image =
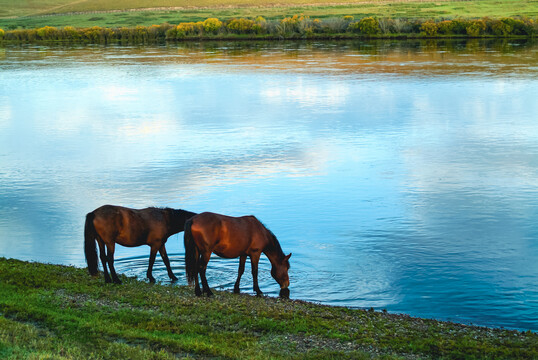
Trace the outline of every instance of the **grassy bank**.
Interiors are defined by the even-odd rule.
[[[527,359],[538,357],[538,335],[533,333],[475,327],[371,311],[331,307],[296,301],[263,298],[219,292],[211,299],[195,297],[191,288],[166,285],[152,285],[130,278],[123,278],[124,284],[120,286],[103,283],[103,279],[90,278],[85,269],[25,262],[0,258],[0,358],[48,358],[165,359],[177,357],[208,358],[247,358],[257,359],[280,358],[307,358],[318,359],[341,358],[367,359],[372,358],[395,359],[411,358],[482,359],[486,358]]]
[[[215,17],[225,21],[235,18],[254,18],[260,15],[269,20],[275,20],[301,13],[312,18],[324,19],[348,15],[357,18],[373,16],[381,18],[404,19],[441,19],[462,17],[467,18],[538,17],[538,0],[521,0],[427,1],[405,0],[383,1],[370,0],[362,1],[332,0],[293,0],[279,1],[277,6],[268,1],[206,0],[197,1],[194,7],[189,0],[173,0],[145,1],[137,0],[109,1],[84,1],[48,0],[39,2],[26,0],[17,1],[7,0],[0,0],[0,28],[6,29],[27,28],[36,28],[45,26],[104,27],[133,27],[138,25],[149,26],[153,24],[189,22],[203,21],[208,18]]]

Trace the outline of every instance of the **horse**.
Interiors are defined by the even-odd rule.
[[[254,216],[233,217],[207,212],[193,216],[185,224],[184,238],[186,274],[189,285],[195,282],[195,295],[200,296],[205,292],[209,298],[212,294],[206,279],[206,268],[212,253],[224,258],[235,258],[239,257],[240,261],[237,279],[234,286],[234,293],[240,293],[239,283],[244,270],[247,256],[250,256],[253,281],[253,288],[258,297],[263,295],[258,285],[258,262],[262,252],[267,256],[272,265],[271,275],[281,287],[280,297],[289,297],[289,283],[288,270],[290,266],[289,261],[291,254],[285,256],[275,235],[268,229]],[[198,273],[202,283],[203,291],[200,291],[198,280]]]
[[[152,272],[153,264],[158,250],[167,269],[168,275],[172,281],[177,281],[177,277],[173,274],[165,246],[167,239],[172,235],[183,231],[186,221],[197,213],[167,208],[157,208],[151,207],[143,209],[134,209],[111,205],[104,205],[87,214],[84,228],[85,244],[85,255],[89,273],[93,276],[98,275],[98,260],[95,239],[98,245],[106,283],[112,282],[122,284],[113,267],[114,259],[115,244],[130,247],[134,247],[146,244],[150,246],[149,266],[147,272],[147,276],[151,284],[155,282]],[[110,270],[111,278],[107,270],[107,263]]]

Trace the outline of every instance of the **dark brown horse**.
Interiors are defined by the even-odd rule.
[[[100,254],[105,278],[105,282],[121,283],[114,269],[114,252],[116,243],[128,247],[134,247],[146,244],[150,246],[149,266],[147,272],[147,276],[151,283],[155,282],[152,271],[157,251],[159,251],[162,259],[166,266],[168,274],[172,281],[178,280],[171,269],[165,246],[168,237],[183,230],[187,220],[192,217],[195,213],[183,210],[178,210],[167,208],[160,208],[132,209],[124,207],[109,205],[105,205],[87,214],[85,225],[85,254],[89,272],[95,276],[98,272],[98,261],[95,240],[99,246]],[[111,278],[107,270],[107,263],[110,270]]]
[[[195,295],[200,296],[204,291],[208,297],[212,295],[205,275],[208,262],[212,253],[224,258],[240,258],[238,275],[234,288],[234,293],[239,293],[240,280],[245,268],[246,257],[250,256],[253,280],[253,287],[258,296],[263,295],[258,285],[258,262],[262,252],[267,256],[272,265],[271,274],[281,287],[280,296],[289,297],[289,279],[288,275],[290,252],[289,256],[284,254],[278,241],[273,233],[269,230],[254,216],[232,217],[206,212],[194,216],[186,222],[184,235],[186,272],[189,284],[195,283]],[[199,290],[198,275],[199,273],[203,288],[203,292]]]

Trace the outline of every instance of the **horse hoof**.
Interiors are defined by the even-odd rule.
[[[255,295],[258,297],[263,297],[263,293],[261,292],[259,292]]]
[[[208,293],[207,291],[207,297],[212,297],[213,295],[213,293],[209,291]]]
[[[281,289],[279,295],[280,297],[285,299],[289,299],[290,294],[290,290],[287,288],[283,288],[285,289]]]
[[[238,288],[234,288],[234,291],[232,291],[236,294],[239,294],[240,293],[240,289]]]
[[[178,281],[178,278],[174,276],[174,277],[171,278],[171,282],[173,282],[173,283]]]
[[[200,296],[202,295],[202,291],[201,293],[200,289],[195,289],[195,295],[199,297]]]
[[[152,284],[156,283],[155,282],[155,279],[153,278],[149,278],[149,282]]]

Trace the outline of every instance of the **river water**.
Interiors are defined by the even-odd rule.
[[[538,330],[538,44],[521,41],[470,41],[284,42],[175,44],[139,47],[117,46],[6,46],[0,49],[0,256],[84,267],[83,224],[86,213],[105,203],[133,207],[166,206],[199,212],[210,211],[236,216],[253,213],[275,233],[286,253],[291,252],[291,297],[325,304],[378,309],[424,317],[491,326]],[[130,276],[145,277],[149,247],[116,249],[116,270]],[[209,286],[231,291],[239,262],[213,257],[208,267]],[[180,285],[185,283],[182,234],[172,236],[166,245]],[[270,263],[262,256],[259,285],[266,294],[277,297],[279,288],[269,274]],[[153,273],[161,282],[169,281],[159,256]],[[241,285],[244,292],[252,293],[249,262]]]

